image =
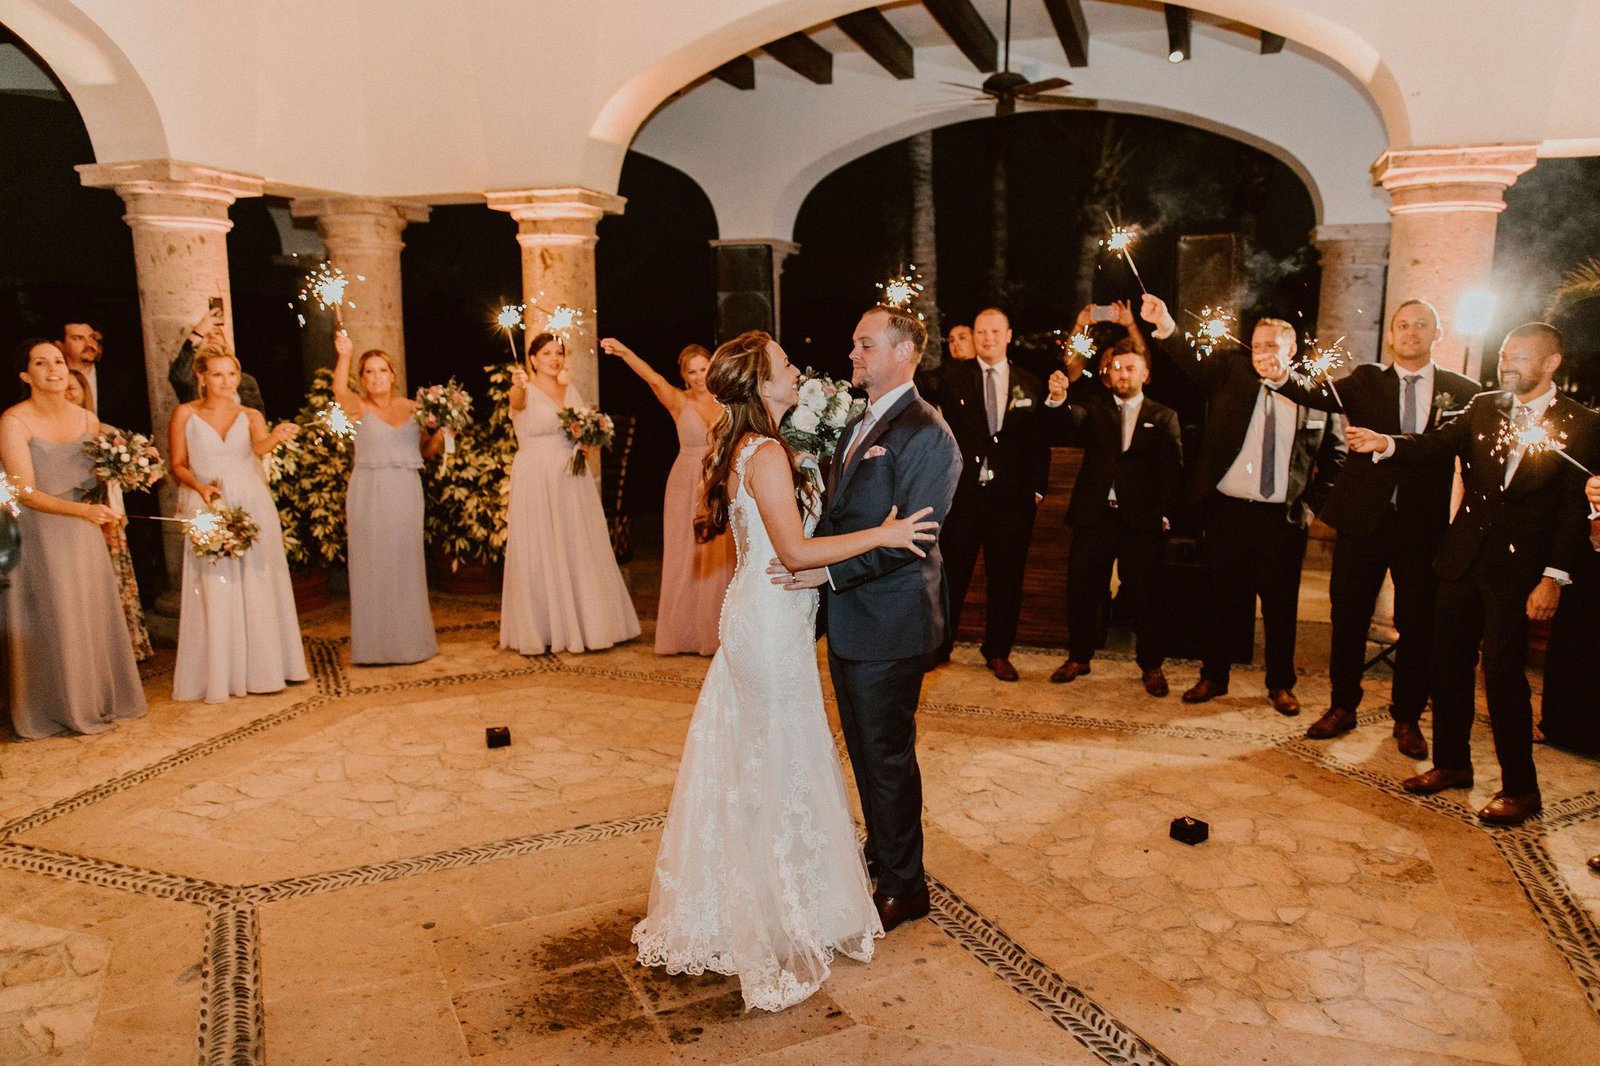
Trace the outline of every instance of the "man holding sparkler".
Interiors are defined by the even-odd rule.
[[[1500,349],[1498,372],[1503,393],[1480,393],[1461,416],[1431,432],[1395,436],[1357,427],[1348,431],[1351,450],[1407,465],[1459,458],[1466,492],[1443,540],[1433,567],[1441,580],[1437,594],[1433,680],[1434,767],[1403,782],[1405,790],[1424,795],[1473,785],[1470,741],[1480,643],[1489,715],[1502,776],[1501,789],[1477,814],[1484,823],[1518,825],[1543,807],[1532,752],[1532,702],[1526,671],[1528,621],[1551,619],[1580,552],[1586,549],[1582,462],[1593,464],[1600,441],[1600,417],[1559,393],[1552,380],[1563,356],[1563,335],[1547,323],[1529,323],[1510,331]]]
[[[1390,712],[1400,753],[1415,759],[1427,758],[1428,748],[1418,724],[1429,698],[1436,579],[1431,564],[1447,529],[1454,464],[1447,458],[1404,465],[1377,462],[1367,456],[1353,456],[1344,464],[1320,518],[1337,531],[1330,585],[1332,627],[1329,672],[1332,692],[1329,710],[1306,731],[1309,739],[1329,739],[1356,728],[1370,623],[1385,572],[1394,578],[1394,622],[1402,640],[1395,650]],[[1271,386],[1300,405],[1343,414],[1349,423],[1391,434],[1423,432],[1436,428],[1465,407],[1479,390],[1476,382],[1434,364],[1431,351],[1443,334],[1436,309],[1424,300],[1406,300],[1391,318],[1386,342],[1394,364],[1364,363],[1338,382],[1338,395],[1286,373]]]
[[[1203,703],[1228,692],[1233,648],[1238,634],[1253,628],[1256,598],[1262,604],[1267,696],[1280,715],[1298,716],[1301,707],[1294,693],[1299,583],[1310,519],[1322,508],[1346,454],[1339,417],[1302,406],[1268,387],[1291,367],[1297,347],[1294,328],[1282,319],[1262,318],[1254,328],[1248,353],[1230,349],[1173,361],[1208,397],[1208,411],[1197,460],[1191,465],[1188,502],[1203,506],[1202,566],[1207,594],[1206,635],[1200,680],[1182,695],[1184,703]],[[1162,300],[1146,294],[1140,315],[1155,327],[1153,344],[1171,335],[1177,327]]]

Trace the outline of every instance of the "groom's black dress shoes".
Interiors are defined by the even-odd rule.
[[[930,900],[927,886],[925,882],[915,890],[903,896],[886,896],[881,893],[874,893],[873,900],[885,932],[890,931],[904,922],[926,917],[930,911]]]

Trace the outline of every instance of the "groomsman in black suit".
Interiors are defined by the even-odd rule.
[[[148,431],[150,426],[149,407],[141,365],[120,359],[104,361],[103,334],[82,316],[62,322],[56,343],[61,349],[70,367],[84,374],[90,385],[90,406],[99,419],[118,428],[139,432]]]
[[[1543,808],[1532,752],[1532,702],[1526,671],[1528,621],[1551,619],[1581,551],[1588,550],[1584,475],[1563,457],[1527,447],[1516,435],[1517,429],[1544,429],[1585,466],[1600,462],[1600,416],[1560,394],[1552,380],[1563,354],[1563,335],[1547,323],[1529,323],[1510,331],[1500,349],[1498,371],[1503,392],[1480,393],[1461,416],[1431,433],[1394,436],[1357,427],[1349,431],[1350,448],[1401,464],[1460,459],[1465,494],[1434,561],[1439,578],[1434,645],[1434,768],[1402,782],[1407,791],[1423,795],[1473,784],[1470,740],[1480,648],[1490,722],[1502,776],[1501,789],[1477,814],[1484,823],[1517,825]]]
[[[1107,598],[1114,563],[1137,626],[1136,658],[1146,691],[1153,697],[1167,696],[1161,623],[1152,601],[1160,567],[1167,520],[1178,504],[1182,464],[1180,430],[1177,412],[1143,395],[1149,376],[1148,357],[1135,341],[1126,337],[1102,357],[1102,374],[1110,397],[1075,398],[1068,373],[1057,371],[1050,377],[1047,408],[1063,407],[1070,427],[1068,438],[1083,447],[1084,455],[1065,519],[1074,529],[1068,556],[1067,615],[1069,630],[1069,656],[1050,678],[1051,683],[1069,683],[1089,672],[1097,642],[1099,609]]]
[[[1431,565],[1448,526],[1454,466],[1451,456],[1404,465],[1372,461],[1371,456],[1358,455],[1348,458],[1319,517],[1337,531],[1330,584],[1332,631],[1330,657],[1331,704],[1329,710],[1306,731],[1309,739],[1328,739],[1355,728],[1361,699],[1367,637],[1376,599],[1387,571],[1394,583],[1394,620],[1401,639],[1395,650],[1390,712],[1399,750],[1409,758],[1427,758],[1428,748],[1418,724],[1429,698],[1436,577]],[[1434,364],[1431,351],[1442,334],[1436,308],[1415,298],[1402,304],[1392,317],[1387,339],[1393,365],[1362,364],[1336,384],[1339,402],[1326,386],[1308,387],[1286,375],[1273,385],[1285,396],[1311,408],[1342,413],[1349,424],[1391,434],[1429,432],[1465,408],[1479,390],[1476,382]]]
[[[1202,703],[1228,692],[1234,633],[1254,625],[1255,599],[1259,596],[1265,632],[1266,685],[1273,708],[1288,717],[1301,713],[1294,692],[1299,583],[1309,523],[1325,501],[1346,454],[1339,417],[1299,405],[1268,387],[1291,363],[1296,351],[1295,329],[1282,319],[1262,318],[1251,333],[1251,351],[1221,350],[1201,359],[1181,358],[1172,361],[1208,396],[1208,409],[1198,457],[1191,465],[1187,501],[1204,507],[1202,562],[1208,604],[1206,642],[1200,680],[1182,695],[1185,703]],[[1140,315],[1155,327],[1153,345],[1175,333],[1176,325],[1162,300],[1146,295]]]
[[[972,325],[977,359],[944,365],[934,397],[960,446],[963,465],[955,499],[939,535],[950,592],[948,635],[938,658],[947,662],[979,550],[983,552],[987,578],[987,609],[982,654],[990,671],[1001,681],[1017,681],[1018,675],[1010,660],[1020,614],[1023,578],[1034,518],[1048,484],[1049,444],[1043,424],[1045,390],[1037,377],[1006,359],[1012,334],[1006,313],[995,307],[979,312]]]

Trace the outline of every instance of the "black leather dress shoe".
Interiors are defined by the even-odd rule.
[[[886,896],[881,893],[874,893],[873,900],[885,932],[890,931],[905,922],[925,917],[929,914],[931,907],[927,885],[925,883],[914,891],[900,896]]]

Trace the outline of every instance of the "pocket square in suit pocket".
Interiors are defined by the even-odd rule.
[[[887,454],[887,450],[883,446],[874,445],[868,449],[863,457],[863,460],[872,459]]]
[[[1011,405],[1013,409],[1029,408],[1033,406],[1032,399],[1027,398],[1015,399]]]
[[[1148,422],[1141,423],[1143,429],[1144,428],[1151,429],[1155,428],[1155,424]]]

